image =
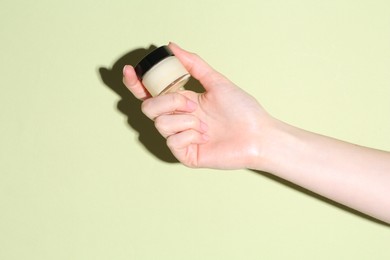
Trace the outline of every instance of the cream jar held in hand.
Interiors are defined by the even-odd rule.
[[[136,74],[142,83],[152,96],[162,95],[169,92],[173,92],[184,86],[190,78],[190,74],[188,72],[167,46],[161,46],[150,53],[141,60],[135,67]]]

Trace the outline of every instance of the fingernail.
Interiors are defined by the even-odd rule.
[[[176,48],[180,49],[180,48],[177,44],[173,42],[169,42],[170,47],[171,46],[174,46]]]
[[[128,67],[128,65],[125,65],[123,68],[123,75],[125,75]]]

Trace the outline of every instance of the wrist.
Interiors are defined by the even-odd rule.
[[[297,149],[301,146],[299,140],[299,129],[276,119],[272,118],[259,132],[257,136],[254,140],[253,147],[250,147],[250,158],[248,168],[272,173],[276,173],[282,170],[282,168],[289,167],[288,164],[295,159],[291,158],[297,153]]]

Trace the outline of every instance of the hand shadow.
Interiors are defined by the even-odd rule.
[[[149,49],[139,48],[129,52],[118,59],[111,68],[99,67],[99,74],[104,84],[119,95],[120,99],[117,104],[117,109],[122,113],[127,116],[127,121],[130,127],[131,127],[139,133],[139,140],[147,150],[159,159],[165,162],[172,163],[177,163],[177,160],[166,145],[165,140],[155,128],[153,122],[142,113],[141,108],[141,101],[134,97],[122,82],[123,68],[126,65],[131,65],[135,66],[144,56],[156,48],[156,46],[151,45]],[[195,91],[200,91],[202,88],[198,82],[191,78],[191,80],[187,83],[186,88],[187,89]]]

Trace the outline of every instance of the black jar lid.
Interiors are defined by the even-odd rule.
[[[173,52],[167,47],[169,46],[164,45],[154,50],[143,58],[135,67],[135,71],[139,79],[142,79],[145,73],[148,71],[155,65],[162,60],[170,56],[174,56]]]

